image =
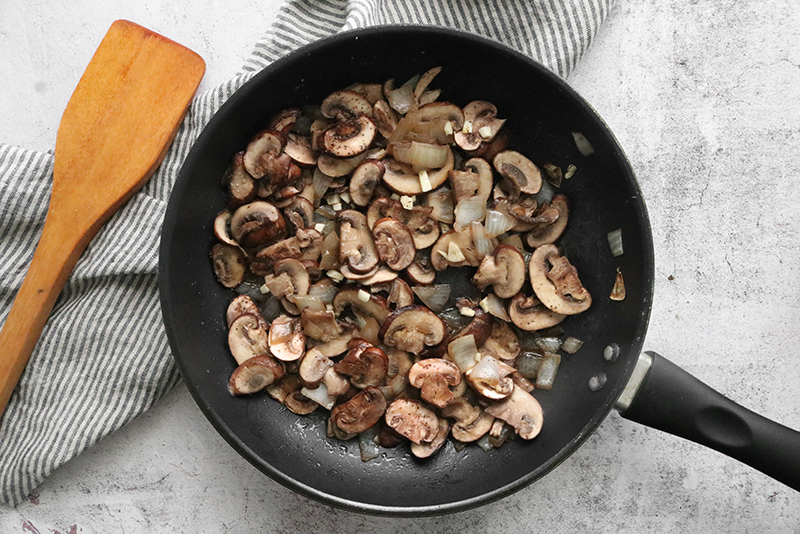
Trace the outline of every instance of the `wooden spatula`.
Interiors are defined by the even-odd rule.
[[[120,20],[113,23],[87,67],[67,105],[57,132],[52,193],[42,234],[28,272],[0,334],[0,414],[1,416],[34,348],[61,289],[87,245],[100,228],[153,174],[163,159],[204,74],[206,64],[196,53],[160,35],[129,21]]]

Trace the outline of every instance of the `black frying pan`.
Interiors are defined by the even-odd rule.
[[[506,496],[546,474],[576,450],[623,397],[623,408],[641,381],[636,399],[622,415],[702,443],[748,463],[796,489],[800,487],[800,433],[768,421],[730,402],[656,354],[640,356],[651,307],[654,267],[651,234],[646,209],[632,169],[610,131],[592,109],[558,77],[536,63],[498,43],[452,30],[408,26],[373,28],[339,35],[313,44],[272,64],[235,93],[211,120],[187,157],[171,197],[164,223],[160,255],[160,291],[164,319],[171,347],[188,387],[199,406],[223,437],[257,468],[295,491],[329,504],[363,512],[396,515],[426,515],[466,509]],[[535,392],[546,416],[542,433],[531,442],[518,439],[487,453],[473,446],[457,453],[450,442],[429,460],[416,460],[405,446],[384,450],[380,458],[362,463],[356,441],[342,442],[326,438],[323,414],[299,417],[263,395],[235,399],[227,393],[227,379],[236,365],[227,348],[224,311],[234,294],[216,282],[207,253],[214,242],[211,222],[225,204],[220,181],[233,154],[244,146],[276,111],[322,100],[328,93],[356,82],[381,82],[391,77],[401,81],[439,64],[445,67],[433,85],[444,90],[441,99],[464,105],[475,98],[493,101],[507,121],[514,147],[540,164],[548,160],[564,167],[573,162],[580,170],[562,186],[573,206],[568,229],[560,244],[595,298],[590,310],[564,322],[565,332],[585,342],[578,354],[563,359],[553,390]],[[627,296],[621,303],[608,300],[617,268],[624,274]],[[589,158],[581,156],[571,136],[576,130],[585,134],[596,150]],[[624,255],[612,257],[607,241],[607,232],[622,229]],[[592,377],[605,377],[605,385],[597,392],[588,387]],[[608,361],[603,355],[607,347],[615,347],[618,356]]]

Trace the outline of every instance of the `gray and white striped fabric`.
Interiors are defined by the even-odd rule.
[[[536,59],[561,76],[567,78],[590,43],[614,0],[444,0],[421,2],[414,0],[293,0],[284,4],[275,23],[268,29],[237,77],[195,99],[170,150],[154,178],[103,227],[85,252],[58,299],[39,342],[0,423],[0,499],[15,506],[59,466],[144,411],[180,381],[162,325],[157,288],[157,266],[160,229],[168,198],[184,157],[205,124],[228,97],[263,67],[301,46],[336,33],[367,26],[390,24],[425,24],[459,28],[496,39]],[[30,262],[43,225],[51,187],[53,156],[0,144],[0,317],[4,321]]]

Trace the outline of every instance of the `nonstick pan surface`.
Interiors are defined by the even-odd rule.
[[[188,388],[203,412],[224,438],[258,469],[295,491],[325,503],[362,512],[395,515],[426,515],[460,510],[491,502],[523,487],[550,471],[577,449],[607,415],[624,388],[640,354],[651,307],[653,275],[653,253],[647,212],[632,170],[611,132],[586,102],[550,71],[499,43],[450,29],[407,26],[374,28],[341,34],[312,44],[272,64],[237,91],[212,118],[187,157],[172,194],[164,222],[160,255],[160,286],[163,315],[170,344]],[[579,171],[561,187],[572,203],[568,230],[559,243],[594,297],[589,311],[563,322],[565,333],[585,342],[578,354],[563,358],[553,390],[534,392],[544,411],[544,430],[532,441],[517,439],[487,453],[473,445],[458,453],[450,442],[428,460],[415,459],[406,446],[382,450],[379,459],[361,462],[357,442],[326,439],[324,414],[300,417],[263,394],[237,399],[228,394],[227,381],[236,365],[227,347],[225,311],[234,294],[215,280],[208,254],[214,242],[212,222],[225,205],[221,179],[234,154],[279,110],[320,102],[328,93],[356,82],[382,82],[392,77],[401,82],[438,64],[444,67],[432,86],[443,89],[441,98],[462,106],[474,99],[493,101],[512,136],[512,146],[539,164],[549,161],[564,168],[573,163]],[[619,303],[608,299],[618,268],[624,275],[628,297]],[[577,149],[571,132],[581,132],[592,142],[596,153],[584,158]],[[614,258],[608,246],[607,233],[622,230],[624,255]],[[459,294],[458,283],[472,275],[462,272],[439,280],[454,283],[454,295]],[[602,355],[607,346],[617,347],[618,356],[611,362]],[[598,392],[588,386],[593,376],[607,380]]]

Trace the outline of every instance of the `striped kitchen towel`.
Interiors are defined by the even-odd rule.
[[[224,101],[260,69],[301,46],[336,33],[373,25],[396,24],[426,24],[459,28],[496,39],[536,59],[561,76],[566,78],[584,53],[614,0],[443,0],[420,2],[413,0],[293,0],[282,5],[278,16],[235,79],[196,97],[167,156],[154,177],[100,231],[84,253],[58,299],[39,342],[0,423],[0,495],[4,503],[18,504],[57,467],[140,414],[181,380],[170,352],[161,319],[157,287],[157,269],[159,234],[168,198],[183,160],[200,131]],[[30,262],[42,228],[51,186],[53,153],[37,153],[0,144],[0,318],[6,317]]]

